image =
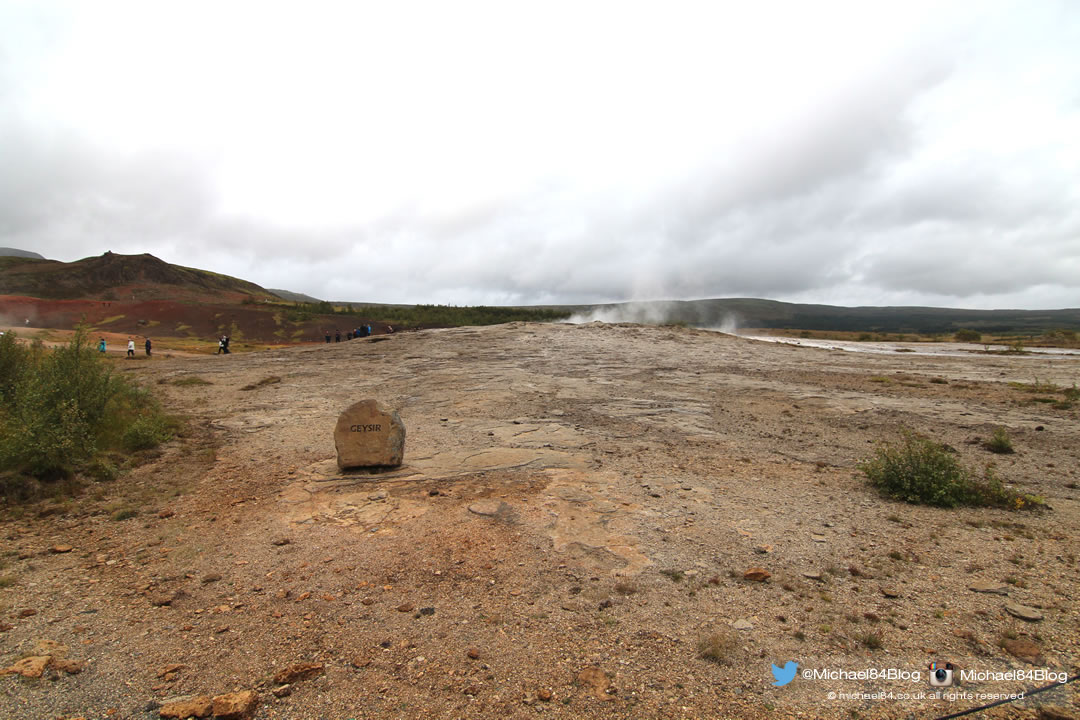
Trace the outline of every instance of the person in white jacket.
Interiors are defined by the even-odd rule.
[[[127,347],[127,357],[135,357],[135,343],[133,338],[129,336],[129,339]]]

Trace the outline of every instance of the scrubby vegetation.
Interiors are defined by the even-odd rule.
[[[514,307],[427,305],[397,306],[393,305],[333,305],[327,302],[314,303],[296,303],[286,310],[286,318],[292,322],[306,321],[321,315],[334,315],[355,317],[358,323],[363,321],[384,323],[399,328],[416,328],[474,326],[492,325],[516,321],[543,322],[565,320],[572,313],[568,310],[538,307]]]
[[[0,336],[0,483],[8,499],[27,499],[41,490],[42,485],[72,478],[78,474],[101,481],[117,477],[114,454],[150,449],[169,439],[175,430],[175,422],[166,417],[153,394],[113,372],[109,362],[91,348],[85,330],[79,329],[68,344],[49,351],[39,342],[28,345],[18,343],[13,332]]]
[[[948,507],[961,505],[998,507],[1010,509],[1024,509],[1043,505],[1042,499],[1036,496],[1021,494],[1004,487],[988,466],[981,477],[975,475],[962,465],[951,448],[906,430],[901,443],[888,445],[877,450],[874,456],[858,465],[871,483],[888,496],[912,503]]]
[[[954,336],[956,341],[961,342],[977,343],[982,341],[982,334],[974,329],[964,328],[957,331]]]
[[[1008,432],[1003,428],[1000,427],[995,429],[994,433],[991,439],[986,442],[984,446],[987,450],[997,454],[1011,454],[1015,452]]]

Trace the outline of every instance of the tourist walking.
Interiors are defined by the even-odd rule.
[[[151,355],[152,344],[150,338],[147,336],[145,340],[145,352],[147,357],[150,357]]]
[[[104,354],[106,353],[106,342],[104,338],[99,338],[98,349],[99,353]]]
[[[127,349],[127,357],[133,358],[135,355],[135,343],[133,338],[129,336],[128,344]]]

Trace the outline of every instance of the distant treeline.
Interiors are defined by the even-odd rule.
[[[564,320],[570,316],[569,311],[544,308],[477,306],[423,305],[402,306],[381,305],[333,304],[325,301],[317,303],[294,303],[287,312],[289,320],[302,321],[318,316],[331,315],[353,317],[367,321],[383,323],[400,328],[422,327],[426,328],[492,325],[517,321],[544,322]]]

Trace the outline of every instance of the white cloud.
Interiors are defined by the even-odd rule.
[[[1080,10],[1069,2],[869,3],[838,1],[819,3],[397,3],[183,3],[8,4],[0,11],[0,243],[68,260],[105,251],[141,252],[327,298],[401,302],[563,302],[742,295],[858,304],[932,301],[952,305],[1075,306],[1080,213]]]

